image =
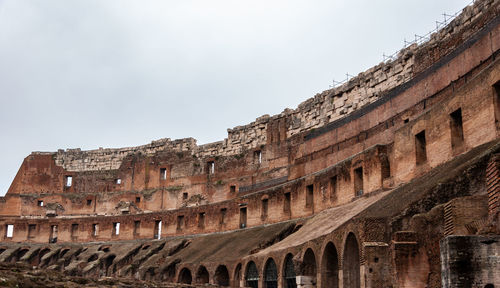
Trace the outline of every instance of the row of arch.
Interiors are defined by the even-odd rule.
[[[243,271],[241,262],[237,265],[234,271],[232,286],[230,282],[229,271],[225,265],[219,265],[215,271],[213,283],[224,287],[240,287],[241,279],[244,287],[261,288],[275,288],[280,287],[287,288],[297,288],[296,275],[309,277],[315,283],[316,277],[320,277],[321,287],[335,288],[339,288],[339,265],[340,261],[337,250],[333,242],[329,241],[324,248],[319,264],[320,269],[318,272],[316,256],[312,248],[306,249],[302,257],[302,261],[296,266],[293,259],[293,254],[289,253],[285,256],[280,274],[274,258],[270,257],[266,260],[262,273],[259,273],[259,269],[254,261],[247,262]],[[349,233],[346,239],[342,259],[342,282],[344,288],[360,288],[360,258],[358,241],[353,233]],[[202,284],[209,283],[209,273],[205,266],[201,265],[197,270],[194,278],[189,268],[185,267],[180,270],[177,282],[185,284]],[[282,281],[279,287],[280,276]]]

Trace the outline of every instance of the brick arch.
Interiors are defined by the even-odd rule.
[[[191,284],[192,282],[192,274],[190,270],[186,267],[185,267],[181,269],[178,276],[178,281],[176,282],[186,284]]]
[[[263,266],[263,273],[262,271],[264,288],[278,288],[279,272],[278,267],[276,263],[272,257],[269,257]]]
[[[286,253],[281,262],[281,267],[280,269],[283,280],[282,281],[282,287],[285,288],[296,288],[296,280],[295,278],[297,274],[295,270],[295,266],[293,262],[294,255],[291,253]]]
[[[358,239],[353,232],[349,232],[345,238],[342,259],[343,283],[344,288],[360,288],[360,268],[361,258],[360,247]]]
[[[236,287],[240,287],[240,282],[243,278],[243,268],[242,263],[238,263],[235,267],[232,274],[233,276],[233,286]]]
[[[338,251],[333,241],[327,240],[324,245],[322,250],[320,261],[321,287],[335,288],[339,288],[339,256]]]
[[[210,278],[209,273],[207,269],[204,265],[200,265],[197,270],[196,275],[195,282],[199,284],[208,284]]]
[[[258,284],[260,280],[260,275],[259,270],[256,263],[253,261],[248,261],[245,266],[244,275],[244,279],[246,287],[258,288]]]
[[[310,248],[305,249],[303,254],[302,255],[302,260],[300,266],[300,275],[311,276],[316,276],[317,272],[317,257],[312,247],[308,247]]]
[[[214,281],[215,284],[220,286],[223,287],[228,287],[230,284],[230,277],[229,272],[226,266],[222,264],[220,265],[218,265],[216,269],[213,277]]]

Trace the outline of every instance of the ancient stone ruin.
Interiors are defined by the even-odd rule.
[[[425,43],[408,47],[400,52],[397,59],[382,63],[353,78],[342,86],[325,91],[302,103],[295,110],[287,109],[277,116],[264,115],[247,125],[228,129],[228,137],[219,142],[198,146],[193,138],[175,140],[163,139],[138,147],[86,151],[71,149],[54,152],[34,152],[24,160],[5,197],[0,198],[0,263],[22,262],[39,269],[90,278],[115,277],[188,285],[217,285],[225,287],[500,287],[499,191],[500,161],[500,0],[479,0],[464,9],[462,13]]]

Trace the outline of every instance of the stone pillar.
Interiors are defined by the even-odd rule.
[[[297,288],[315,288],[316,286],[316,277],[312,276],[296,276],[296,278]]]

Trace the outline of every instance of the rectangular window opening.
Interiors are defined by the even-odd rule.
[[[230,188],[230,193],[235,193],[236,191],[236,186],[235,185],[231,185]]]
[[[36,224],[29,224],[28,227],[28,239],[36,237],[35,236],[36,228]]]
[[[134,222],[134,226],[133,235],[137,236],[140,235],[140,231],[141,221],[137,220],[135,221]],[[156,229],[155,230],[156,232]]]
[[[72,178],[74,177],[70,176],[65,176],[65,187],[71,187],[72,185]]]
[[[495,110],[495,116],[497,124],[499,121],[500,123],[500,81],[493,85],[495,97],[494,96]]]
[[[93,205],[92,204],[92,199],[87,199],[86,201],[86,205],[89,206]]]
[[[284,194],[284,204],[283,209],[286,214],[290,214],[291,210],[291,193],[289,192],[285,193]]]
[[[337,184],[338,186],[337,179],[337,175],[336,175],[330,178],[330,200],[332,201],[336,201],[337,199]]]
[[[202,212],[198,214],[198,226],[200,229],[204,229],[205,225],[205,212]]]
[[[122,182],[121,178],[117,178],[116,180],[115,178],[115,183],[118,185],[120,185]]]
[[[182,231],[183,227],[184,229],[185,223],[184,216],[182,215],[181,215],[177,217],[177,231]]]
[[[361,167],[357,167],[359,168],[354,169],[354,186],[355,196],[359,196],[363,195],[363,168]]]
[[[215,163],[214,161],[210,161],[208,162],[207,163],[207,168],[208,174],[212,175],[213,174],[215,173]]]
[[[162,180],[166,180],[167,178],[167,169],[165,168],[160,168],[160,179]]]
[[[268,199],[262,199],[261,208],[261,216],[262,220],[265,220],[267,218],[268,214]]]
[[[12,238],[13,236],[14,229],[14,225],[12,224],[7,224],[6,227],[6,237],[8,238]]]
[[[227,208],[221,208],[220,211],[220,223],[221,225],[225,224],[226,219],[224,218],[226,218]]]
[[[73,240],[78,237],[78,230],[79,224],[74,223],[74,224],[71,225],[71,237]]]
[[[43,207],[44,206],[44,202],[42,200],[38,200],[37,204],[39,207]]]
[[[92,224],[92,236],[98,236],[99,230],[99,225],[97,223],[93,223],[95,224]]]
[[[426,148],[426,143],[425,130],[422,131],[415,135],[415,139],[416,157],[416,164],[419,165],[424,163],[427,161]]]
[[[462,116],[461,107],[450,114],[450,122],[451,136],[451,140],[452,150],[456,151],[455,150],[463,146],[464,140],[463,129]]]
[[[183,192],[182,197],[183,200],[187,200],[188,198],[188,193],[187,192]]]
[[[57,243],[58,233],[58,226],[56,225],[51,225],[49,241],[49,243]]]
[[[247,209],[246,207],[242,207],[241,209],[240,207],[240,228],[246,228],[247,224]]]
[[[141,197],[136,197],[135,199],[135,203],[140,203],[141,201]]]
[[[263,163],[262,162],[262,154],[261,150],[258,150],[254,152],[254,163],[259,164]]]
[[[161,237],[162,226],[162,222],[161,220],[157,220],[155,221],[155,225],[154,232],[155,230],[154,239],[160,239]]]
[[[311,207],[313,206],[314,198],[314,185],[307,185],[306,188],[306,207]]]
[[[114,222],[113,225],[113,229],[112,233],[114,236],[118,236],[120,232],[120,223],[118,222]]]

